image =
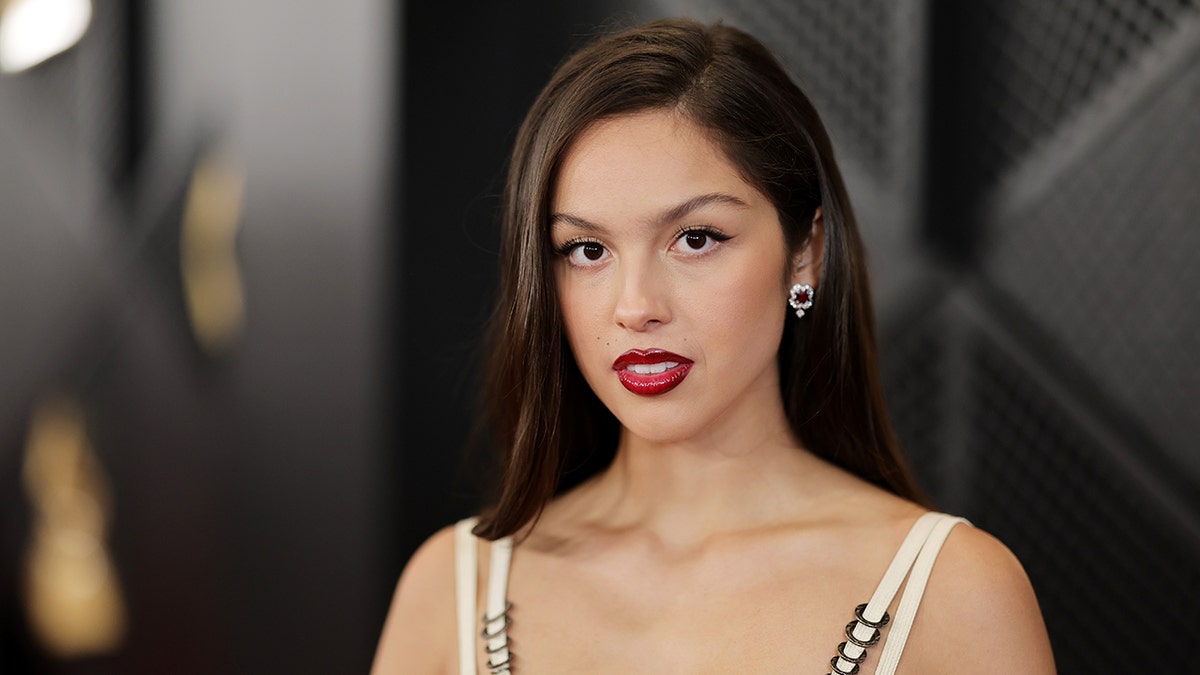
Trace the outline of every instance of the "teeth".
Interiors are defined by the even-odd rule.
[[[643,375],[659,374],[664,372],[669,369],[677,367],[680,363],[668,361],[654,364],[631,364],[626,367],[626,370]]]

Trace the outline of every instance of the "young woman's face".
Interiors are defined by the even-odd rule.
[[[786,305],[791,283],[815,284],[818,265],[802,265],[788,253],[776,210],[764,195],[747,183],[703,130],[676,112],[650,111],[599,122],[581,135],[564,158],[552,198],[551,242],[558,252],[554,267],[566,332],[574,356],[588,384],[630,433],[655,442],[683,441],[700,436],[725,421],[753,424],[764,415],[778,413],[780,398],[776,357],[785,320],[796,320]]]

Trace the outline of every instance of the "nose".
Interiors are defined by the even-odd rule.
[[[617,325],[628,330],[643,332],[670,321],[671,317],[668,299],[669,289],[661,270],[651,262],[644,263],[623,263],[619,272],[619,293],[614,309],[614,320]]]

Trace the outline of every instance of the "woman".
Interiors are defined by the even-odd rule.
[[[999,542],[957,519],[929,513],[899,455],[882,400],[862,246],[827,136],[813,107],[758,41],[733,28],[666,19],[600,39],[562,64],[534,104],[516,141],[505,197],[501,297],[493,319],[488,388],[491,421],[504,449],[503,484],[495,509],[437,534],[419,549],[401,577],[376,657],[375,672],[435,673],[716,672],[887,672],[914,673],[1051,673],[1055,667],[1033,591],[1019,564]]]

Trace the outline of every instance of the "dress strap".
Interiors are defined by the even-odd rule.
[[[966,519],[943,515],[938,521],[929,535],[910,574],[897,611],[896,621],[890,631],[876,670],[876,675],[891,675],[895,672],[936,558],[952,528]]]
[[[968,522],[963,519],[939,513],[929,512],[921,516],[911,528],[881,580],[870,600],[855,609],[855,619],[846,626],[846,641],[838,646],[837,653],[831,661],[831,668],[834,673],[858,673],[858,664],[866,659],[866,649],[880,641],[880,630],[891,621],[886,609],[890,606],[906,576],[910,577],[898,611],[897,624],[891,629],[876,675],[892,675],[897,664],[934,560],[951,528],[959,522]],[[916,579],[924,565],[924,579]],[[890,669],[885,669],[885,658],[891,661]]]
[[[509,647],[507,628],[510,621],[509,612],[512,606],[507,600],[507,589],[513,541],[511,536],[492,542],[491,549],[486,612],[483,618],[484,629],[482,635],[486,642],[487,664],[493,674],[510,672],[512,657]]]
[[[456,593],[457,609],[459,668],[460,675],[476,675],[475,636],[475,618],[477,591],[477,543],[472,531],[478,518],[468,518],[458,522],[455,527]]]
[[[476,605],[478,594],[477,580],[478,568],[478,539],[472,532],[479,518],[470,518],[457,522],[455,529],[456,589],[460,675],[477,675],[476,631]],[[485,649],[488,656],[487,664],[493,675],[510,672],[512,655],[508,648],[507,627],[510,621],[509,612],[511,607],[506,598],[513,537],[506,537],[490,543],[490,566],[487,584],[487,599],[485,613],[481,620],[483,629],[479,634],[485,641]]]

